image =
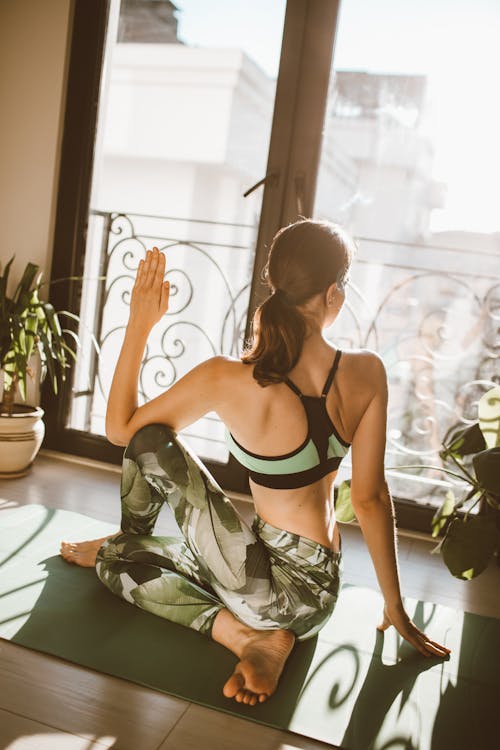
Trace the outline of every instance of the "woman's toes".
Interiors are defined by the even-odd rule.
[[[242,703],[246,705],[255,706],[259,700],[258,696],[254,693],[250,691],[242,689],[236,694],[235,699],[238,703]]]
[[[259,694],[258,701],[259,699],[259,703],[262,703],[266,701],[268,697],[268,695],[264,693],[263,694]]]
[[[71,563],[75,561],[77,555],[76,551],[75,551],[70,548],[65,548],[60,551],[61,556],[66,560],[66,561]]]
[[[224,686],[223,691],[224,696],[230,698],[234,698],[238,693],[242,691],[244,683],[244,678],[240,673],[235,672],[231,676],[227,681]]]

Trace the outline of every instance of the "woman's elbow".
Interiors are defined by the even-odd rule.
[[[113,444],[122,447],[127,445],[129,441],[127,437],[122,430],[118,430],[114,427],[106,423],[105,428],[105,434],[108,441]]]
[[[122,439],[122,438],[112,435],[106,434],[106,437],[109,442],[114,445],[121,447],[125,447],[128,443],[128,441]]]
[[[392,502],[390,492],[386,479],[375,487],[367,488],[357,488],[353,481],[351,488],[351,501],[355,512],[360,511],[367,510],[380,505],[391,504]]]

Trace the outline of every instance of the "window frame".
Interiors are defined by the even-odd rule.
[[[340,0],[287,0],[279,70],[277,83],[260,223],[257,236],[246,331],[249,336],[254,311],[267,294],[261,275],[270,241],[278,229],[301,215],[310,216],[313,210],[320,156],[325,113],[340,6]],[[51,280],[83,275],[101,80],[111,0],[74,0],[74,9],[54,240]],[[45,448],[117,464],[122,462],[123,448],[113,445],[104,437],[65,427],[70,407],[73,371],[71,368],[58,396],[54,395],[47,381],[42,387],[42,398],[46,427]],[[394,497],[398,526],[428,533],[435,508]],[[228,491],[249,493],[247,472],[231,456],[227,465],[206,461],[208,468]],[[56,309],[79,313],[82,282],[72,281],[52,285],[50,299]],[[76,331],[75,323],[71,320],[67,326]]]

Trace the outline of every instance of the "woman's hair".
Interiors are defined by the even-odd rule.
[[[264,277],[272,293],[256,310],[253,320],[253,341],[241,358],[245,364],[254,364],[253,376],[262,387],[281,382],[298,361],[307,329],[307,320],[299,307],[316,295],[326,291],[332,283],[343,281],[347,275],[355,246],[354,241],[340,225],[329,222],[301,219],[277,231],[272,243],[264,273]]]

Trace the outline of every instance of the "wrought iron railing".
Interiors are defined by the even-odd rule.
[[[498,253],[357,237],[358,251],[347,292],[346,304],[327,335],[340,348],[370,348],[381,354],[389,376],[387,463],[394,466],[410,463],[436,463],[436,471],[421,472],[417,482],[395,472],[390,483],[393,491],[421,502],[430,500],[446,481],[438,469],[440,440],[451,423],[474,421],[478,398],[500,379],[498,364],[500,353],[500,247]],[[91,217],[85,274],[89,280],[103,274],[107,282],[85,281],[82,297],[82,352],[75,377],[70,426],[104,435],[105,404],[128,316],[128,305],[138,263],[146,248],[156,245],[166,252],[172,302],[164,324],[156,326],[147,345],[140,376],[139,402],[152,399],[199,362],[215,354],[239,355],[245,331],[257,225],[222,223],[125,213],[93,211]],[[202,456],[225,462],[227,455],[220,421],[211,413],[185,433]],[[93,357],[88,331],[93,329],[101,345],[100,358]]]
[[[154,327],[147,345],[139,378],[139,404],[155,397],[198,363],[215,354],[238,355],[246,324],[257,225],[203,221],[127,213],[92,211],[91,217],[85,276],[92,280],[101,275],[107,278],[103,289],[95,279],[85,283],[82,298],[82,354],[76,375],[70,425],[97,434],[104,434],[105,407],[113,373],[128,318],[128,306],[138,264],[146,249],[155,245],[167,255],[167,277],[171,284],[170,305],[164,324]],[[184,433],[202,455],[221,461],[228,460],[220,422],[215,415],[208,415]],[[88,334],[93,329],[102,351],[97,359],[93,353]]]
[[[391,490],[400,496],[423,502],[431,501],[435,494],[442,500],[442,484],[451,484],[439,470],[441,441],[447,429],[454,423],[469,424],[477,418],[477,403],[482,394],[500,380],[500,275],[499,271],[500,245],[497,252],[381,240],[357,236],[359,252],[353,266],[352,281],[343,310],[332,328],[332,335],[339,346],[374,349],[382,356],[388,373],[389,393],[386,464],[392,466],[421,463],[437,465],[435,471],[420,471],[412,482],[407,472],[391,472]]]

